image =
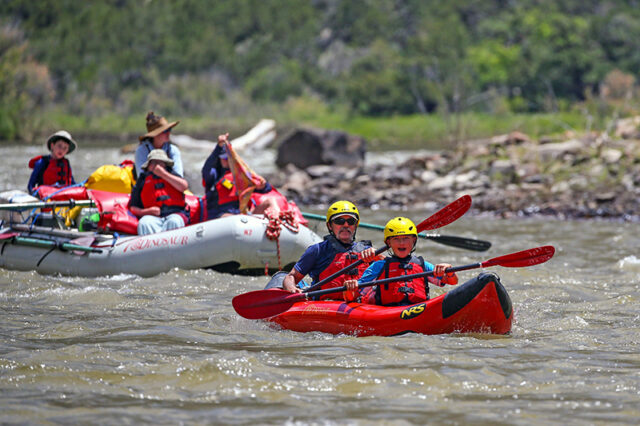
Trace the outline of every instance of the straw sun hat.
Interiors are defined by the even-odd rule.
[[[62,140],[66,141],[69,145],[69,149],[67,153],[68,155],[75,150],[78,144],[72,139],[72,137],[68,131],[61,130],[48,137],[46,145],[49,151],[51,151],[51,145],[57,141]]]
[[[146,169],[152,160],[156,160],[163,161],[168,167],[172,167],[174,165],[174,161],[168,157],[165,151],[161,149],[152,149],[149,153],[145,162],[142,166],[142,169]]]
[[[170,123],[163,117],[159,115],[155,115],[153,111],[150,111],[146,117],[146,122],[147,132],[145,135],[139,136],[139,140],[142,141],[147,138],[152,138],[167,130],[172,128],[176,126],[180,121],[177,121]]]

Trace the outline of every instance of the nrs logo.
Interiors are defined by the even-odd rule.
[[[418,305],[412,306],[402,311],[401,315],[401,319],[405,319],[405,320],[413,318],[419,315],[424,312],[426,307],[426,303],[423,303]]]

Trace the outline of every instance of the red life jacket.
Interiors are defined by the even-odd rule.
[[[337,253],[327,268],[319,274],[319,281],[344,268],[362,258],[361,252],[372,246],[367,242],[359,241],[353,244],[350,248],[346,248],[334,237],[330,235],[329,239],[334,249]],[[325,289],[343,286],[345,281],[351,279],[358,279],[367,268],[370,263],[363,262],[354,268],[320,287],[320,289]],[[343,300],[343,296],[342,292],[338,292],[320,296],[319,300]]]
[[[46,162],[46,166],[38,180],[38,185],[57,185],[67,186],[72,184],[72,173],[69,161],[65,158],[58,160],[53,159],[50,154],[45,156],[38,156],[31,159],[29,163],[29,168],[34,168],[37,161],[42,159]]]
[[[394,306],[407,305],[426,301],[429,297],[428,290],[428,282],[426,277],[416,278],[409,281],[400,281],[379,285],[377,286],[375,294],[376,304],[387,306]],[[424,265],[424,260],[422,257],[412,256],[402,259],[395,256],[385,258],[385,263],[379,275],[376,279],[380,279],[420,273],[425,272]]]
[[[144,208],[148,208],[154,206],[159,206],[161,209],[161,216],[164,217],[170,214],[184,211],[186,206],[185,197],[184,193],[177,190],[163,179],[158,177],[152,173],[148,173],[145,179],[143,187],[140,196]]]
[[[230,170],[226,173],[215,183],[215,187],[218,199],[218,205],[221,205],[232,202],[238,202],[239,200],[235,187],[234,182],[233,175]]]

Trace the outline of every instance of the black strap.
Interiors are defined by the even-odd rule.
[[[57,248],[57,245],[54,245],[45,253],[37,263],[37,267],[39,267],[41,263],[51,252]]]

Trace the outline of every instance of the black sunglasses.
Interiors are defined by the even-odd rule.
[[[357,222],[358,221],[354,218],[350,217],[345,219],[345,218],[340,217],[338,218],[332,219],[332,223],[334,223],[338,225],[343,225],[346,223],[351,226],[356,224]]]

